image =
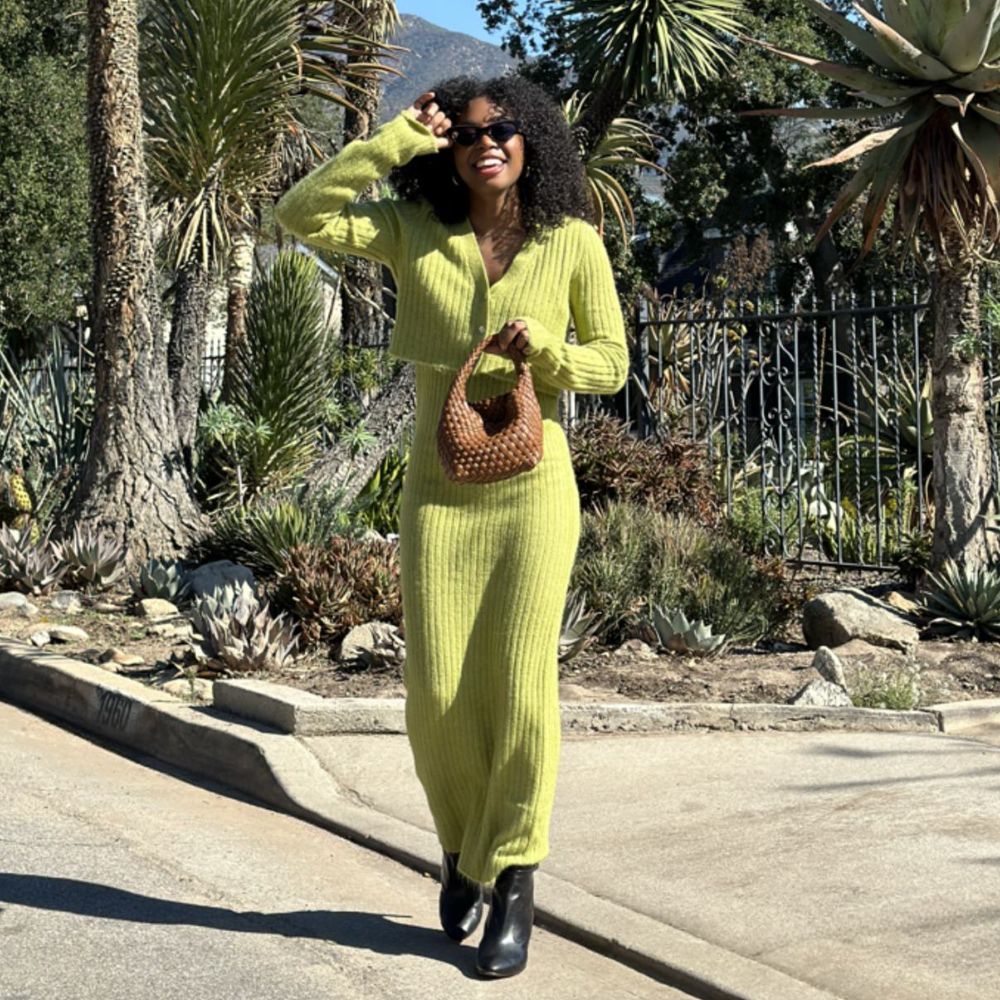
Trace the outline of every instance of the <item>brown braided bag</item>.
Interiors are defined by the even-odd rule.
[[[543,452],[543,433],[541,412],[528,365],[520,358],[514,357],[517,385],[508,392],[471,403],[466,397],[466,384],[483,351],[494,338],[490,336],[479,341],[455,376],[444,403],[437,431],[438,452],[446,475],[458,483],[485,483],[501,480],[531,469],[541,460]]]

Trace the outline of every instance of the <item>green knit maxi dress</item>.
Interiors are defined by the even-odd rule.
[[[427,204],[388,199],[356,203],[355,198],[372,182],[415,155],[437,153],[432,131],[402,112],[364,141],[356,140],[296,184],[276,205],[276,219],[306,243],[380,260],[392,269],[397,285],[397,313],[389,352],[415,363],[416,412],[413,439],[401,496],[399,547],[405,642],[406,725],[414,762],[443,849],[460,854],[458,869],[471,879],[489,886],[506,866],[538,863],[547,855],[560,747],[558,647],[563,611],[580,532],[580,505],[569,450],[558,416],[559,390],[612,393],[623,385],[629,369],[624,326],[607,255],[595,229],[583,220],[570,219],[521,249],[506,273],[491,287],[471,224],[442,225]],[[514,319],[524,319],[531,344],[527,356],[543,418],[543,459],[529,471],[492,484],[457,484],[446,478],[437,452],[436,431],[444,400],[456,372],[477,341]],[[483,354],[466,388],[470,401],[508,390],[515,382],[515,368],[509,357]],[[579,344],[565,342],[571,312]]]

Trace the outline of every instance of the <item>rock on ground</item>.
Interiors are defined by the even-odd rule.
[[[50,625],[47,630],[50,636],[53,641],[68,643],[80,641],[86,641],[89,637],[85,630],[74,626],[62,625]]]
[[[799,705],[834,707],[842,706],[851,707],[853,703],[844,689],[838,685],[824,679],[813,679],[802,688],[790,699],[790,704]]]
[[[341,661],[350,662],[358,660],[362,662],[383,661],[397,664],[402,663],[405,657],[405,643],[392,623],[373,621],[353,627],[342,640],[338,657]]]
[[[58,591],[53,594],[50,600],[50,605],[52,609],[71,614],[79,612],[82,608],[82,604],[78,593],[74,591],[69,590],[65,591]]]
[[[846,690],[847,686],[843,667],[837,655],[825,646],[820,646],[815,653],[812,665],[824,680],[842,687]]]
[[[234,563],[229,560],[218,560],[201,566],[189,572],[187,578],[193,595],[196,599],[207,595],[231,583],[237,585],[241,582],[246,582],[252,587],[257,584],[253,572],[247,567]]]
[[[164,599],[156,598],[147,598],[139,601],[139,606],[142,616],[151,619],[158,619],[174,617],[179,614],[179,609],[172,603]]]
[[[823,594],[806,603],[803,609],[803,633],[810,648],[817,649],[821,646],[836,647],[855,639],[861,639],[871,644],[912,652],[917,646],[920,637],[917,628],[884,603],[862,591],[846,589]]]

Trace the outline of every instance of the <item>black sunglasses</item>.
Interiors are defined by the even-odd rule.
[[[452,127],[448,132],[448,136],[459,145],[470,147],[476,143],[481,135],[488,134],[492,140],[498,143],[508,142],[515,134],[521,133],[521,123],[517,120],[504,120],[497,121],[481,127],[470,125],[460,125]]]

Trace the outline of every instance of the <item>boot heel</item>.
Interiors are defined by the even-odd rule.
[[[439,916],[442,927],[450,938],[456,941],[461,941],[474,931],[479,924],[483,913],[483,887],[469,880],[457,870],[458,853],[444,852],[441,869],[441,889],[439,899]]]
[[[482,939],[477,950],[476,972],[481,976],[493,978],[517,975],[526,967],[530,937],[534,918],[533,893],[533,876],[538,864],[524,866],[511,866],[503,870],[494,883],[489,914]]]

